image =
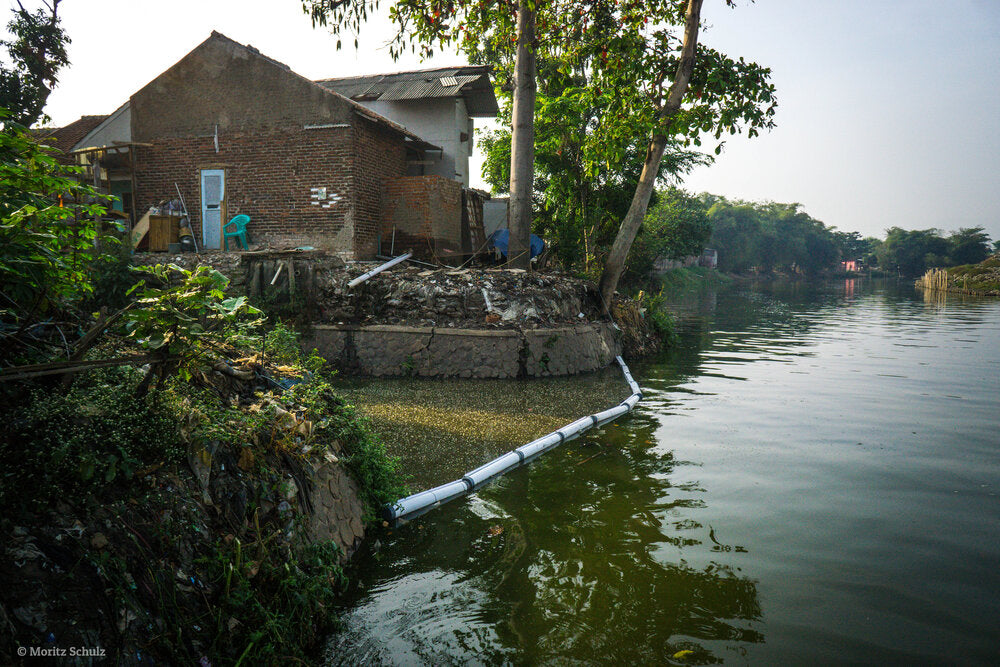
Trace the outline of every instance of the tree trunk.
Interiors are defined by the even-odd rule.
[[[660,132],[654,132],[650,142],[638,185],[629,208],[614,241],[599,282],[599,290],[606,314],[610,311],[612,300],[625,266],[626,258],[643,221],[658,173],[668,137]],[[688,0],[683,45],[675,76],[664,104],[657,114],[657,119],[663,128],[677,112],[687,89],[694,67],[702,0]]]
[[[529,242],[530,238],[533,178],[534,174],[534,110],[536,94],[535,11],[529,7],[527,0],[519,0],[517,34],[518,42],[516,58],[512,118],[512,130],[509,226],[508,267],[528,269],[530,265]]]
[[[657,133],[652,139],[647,149],[647,153],[639,181],[628,211],[621,225],[605,264],[599,284],[599,288],[605,312],[609,311],[618,282],[624,270],[628,253],[645,216],[658,173],[660,164],[666,145],[666,136]]]

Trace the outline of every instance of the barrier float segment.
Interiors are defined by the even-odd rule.
[[[406,522],[450,501],[473,492],[498,477],[533,460],[548,451],[596,426],[606,424],[633,410],[642,397],[642,392],[620,354],[616,360],[632,393],[629,397],[614,407],[579,419],[563,427],[500,456],[469,472],[459,479],[401,499],[387,505],[383,509],[383,519],[392,522]],[[392,263],[388,263],[369,273],[375,274]],[[366,279],[367,274],[354,280]],[[402,261],[405,256],[392,261]]]

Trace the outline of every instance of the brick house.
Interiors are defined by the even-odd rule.
[[[200,248],[223,248],[221,227],[236,214],[249,215],[251,241],[277,248],[314,246],[351,260],[413,250],[418,257],[443,261],[460,260],[483,246],[483,206],[488,194],[469,188],[468,156],[472,148],[473,118],[496,116],[497,104],[486,67],[461,67],[312,82],[253,49],[216,32],[106,117],[85,117],[73,125],[53,131],[65,139],[59,146],[71,161],[86,168],[87,180],[115,197],[115,207],[135,221],[151,207],[182,192]]]
[[[209,38],[129,99],[137,210],[141,211],[175,195],[175,182],[184,196],[196,238],[205,249],[222,248],[220,226],[236,214],[250,215],[252,240],[280,247],[308,245],[337,253],[346,258],[367,258],[379,253],[384,183],[406,175],[408,162],[421,162],[430,145],[402,126],[295,73],[285,66],[214,31]]]

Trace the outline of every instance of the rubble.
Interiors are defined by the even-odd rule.
[[[356,263],[347,266],[344,271],[331,271],[317,274],[317,323],[399,324],[417,326],[438,326],[460,328],[512,328],[579,323],[602,319],[598,293],[593,283],[564,274],[551,272],[525,274],[497,269],[428,269],[414,266],[394,267],[353,288],[348,288],[347,282],[373,268],[370,263]]]

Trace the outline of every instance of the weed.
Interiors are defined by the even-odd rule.
[[[646,294],[642,295],[642,304],[645,309],[647,318],[653,330],[660,337],[662,349],[675,346],[679,341],[675,320],[666,307],[666,298],[662,289],[656,295]]]
[[[416,371],[416,364],[415,359],[412,354],[407,356],[407,357],[401,365],[402,371],[403,369],[405,375],[410,376],[415,375]]]
[[[260,542],[243,545],[238,538],[227,544],[224,540],[217,544],[215,553],[201,560],[206,572],[206,578],[216,594],[211,607],[215,629],[211,654],[238,657],[237,664],[254,665],[286,664],[291,657],[300,661],[308,658],[304,651],[318,644],[334,625],[337,596],[347,582],[339,563],[341,555],[338,548],[331,542],[306,545],[293,552],[289,546],[273,547]]]
[[[291,364],[298,363],[301,357],[300,336],[293,328],[289,327],[279,320],[269,332],[264,336],[264,350],[271,360],[279,364]]]
[[[6,466],[0,474],[0,508],[30,507],[29,499],[45,504],[65,494],[97,493],[104,486],[116,480],[130,481],[137,471],[148,466],[181,460],[183,453],[178,426],[179,406],[166,395],[153,395],[140,399],[135,398],[134,391],[140,380],[139,372],[129,369],[110,369],[94,372],[76,382],[67,393],[36,390],[22,410],[9,412],[2,417],[7,423],[7,432],[0,442],[0,457],[17,465]]]

